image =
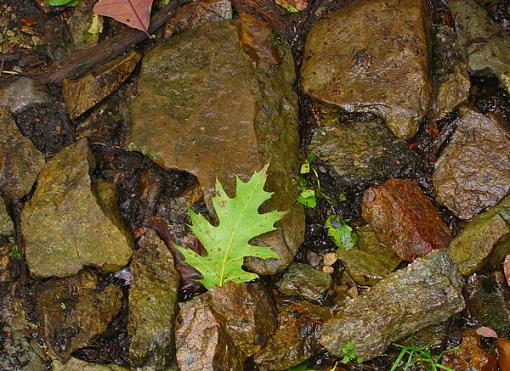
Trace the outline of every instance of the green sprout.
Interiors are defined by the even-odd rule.
[[[412,366],[418,363],[427,364],[432,371],[444,370],[449,371],[453,371],[452,369],[440,363],[442,358],[447,353],[457,351],[459,348],[454,348],[443,351],[438,356],[433,356],[431,352],[431,345],[420,346],[422,347],[411,345],[407,346],[398,344],[393,344],[396,348],[400,349],[400,353],[395,360],[390,371],[401,370],[405,371],[410,370]],[[404,361],[403,365],[400,364]]]
[[[311,163],[316,159],[316,155],[312,153],[306,158],[305,162],[301,165],[300,172],[300,176],[298,180],[298,184],[301,190],[301,191],[297,199],[297,201],[306,207],[311,208],[315,208],[317,205],[317,199],[321,198],[327,201],[331,206],[335,206],[335,202],[332,197],[321,191],[321,186],[319,176],[315,168],[312,167]],[[314,177],[314,184],[310,186],[307,180],[301,175],[306,175],[312,173]]]
[[[361,357],[358,357],[355,351],[355,347],[352,341],[349,341],[342,349],[342,351],[344,355],[341,361],[343,364],[347,364],[354,360],[359,364],[360,364],[365,360]]]
[[[21,254],[16,244],[14,244],[13,243],[11,252],[11,256],[13,259],[20,260],[21,258]]]

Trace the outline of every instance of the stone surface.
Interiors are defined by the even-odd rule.
[[[72,357],[65,363],[63,363],[58,360],[54,360],[52,364],[52,371],[126,371],[130,369],[124,367],[113,364],[95,364],[86,362],[76,358]]]
[[[323,322],[331,317],[331,313],[328,308],[319,306],[306,301],[300,301],[284,299],[280,299],[277,304],[278,308],[278,329],[268,341],[262,350],[254,355],[254,363],[260,371],[286,370],[297,365],[322,352],[323,348],[319,343],[320,332]]]
[[[57,356],[60,361],[65,363],[69,358],[72,352],[87,345],[91,338],[105,331],[108,325],[121,308],[122,291],[111,283],[102,289],[98,285],[97,276],[91,272],[83,271],[76,276],[64,279],[55,279],[44,282],[40,287],[36,294],[38,315],[41,320],[41,327],[43,335],[49,350]]]
[[[132,277],[132,281],[129,293],[129,314],[128,333],[131,338],[131,342],[129,350],[131,367],[151,367],[155,369],[164,369],[170,365],[173,360],[172,355],[175,348],[174,335],[174,324],[177,308],[179,281],[179,274],[174,267],[174,258],[166,246],[152,230],[148,230],[140,243],[141,247],[134,252],[130,266]]]
[[[367,122],[339,123],[335,119],[324,122],[314,130],[311,141],[308,147],[309,152],[315,154],[328,165],[328,172],[339,188],[359,187],[398,176],[418,166],[419,160],[417,155],[408,149],[406,142],[395,138],[379,119]]]
[[[510,196],[507,196],[500,204],[479,215],[469,222],[465,227],[450,243],[447,249],[448,253],[459,266],[459,271],[464,275],[469,275],[481,269],[487,261],[493,250],[495,244],[502,236],[510,232],[510,227],[500,214],[506,210],[510,210]]]
[[[276,38],[266,24],[247,16],[241,18],[240,24],[230,21],[208,23],[175,36],[151,50],[144,58],[139,84],[139,95],[131,104],[132,130],[130,141],[139,148],[153,152],[155,161],[167,168],[177,168],[194,173],[205,190],[211,190],[217,177],[230,193],[233,189],[236,174],[245,180],[269,162],[268,190],[276,193],[266,207],[288,211],[287,215],[278,225],[279,229],[258,239],[262,243],[272,247],[279,255],[281,259],[267,260],[251,258],[245,260],[246,267],[260,274],[273,274],[285,268],[292,260],[304,237],[304,215],[302,206],[295,202],[298,191],[295,176],[299,169],[298,151],[299,143],[297,105],[297,98],[293,88],[295,74],[290,48],[282,41]]]
[[[431,87],[427,76],[429,65],[425,26],[426,18],[425,6],[423,0],[359,0],[339,9],[316,22],[308,34],[305,46],[302,71],[302,86],[305,93],[311,97],[327,103],[334,104],[350,112],[373,112],[384,118],[387,125],[397,138],[410,139],[416,134],[420,121],[424,116],[429,106],[431,98]]]
[[[442,364],[456,371],[473,370],[494,371],[498,371],[496,353],[487,349],[482,348],[480,341],[480,336],[476,334],[475,330],[470,329],[465,331],[462,338],[462,342],[456,351],[447,353],[442,359]]]
[[[30,201],[26,203],[21,216],[26,249],[26,259],[32,275],[43,277],[57,276],[62,277],[77,273],[83,266],[92,265],[108,271],[114,271],[127,264],[132,252],[131,248],[132,244],[130,236],[121,226],[119,222],[109,218],[106,211],[102,209],[99,201],[91,186],[90,172],[94,169],[93,157],[86,140],[83,139],[61,151],[46,164],[40,174],[35,192]]]
[[[444,321],[454,314],[462,310],[465,305],[462,295],[462,289],[463,283],[454,263],[443,250],[430,252],[426,257],[417,259],[407,267],[391,274],[378,284],[374,286],[366,293],[351,300],[332,318],[325,323],[323,327],[320,342],[331,353],[338,356],[343,355],[341,350],[350,340],[354,345],[358,357],[362,357],[366,360],[372,359],[383,353],[390,344],[421,329]]]
[[[193,370],[219,369],[224,370],[242,370],[244,362],[247,358],[259,351],[276,329],[276,310],[265,289],[260,284],[228,284],[222,287],[211,290],[181,305],[176,324],[176,333],[177,362],[180,369]]]
[[[451,233],[430,200],[423,194],[416,181],[403,179],[391,179],[382,184],[371,187],[364,192],[362,207],[363,218],[373,227],[379,241],[393,250],[402,260],[411,261],[418,257],[423,256],[432,250],[446,247],[451,239]]]
[[[448,113],[452,112],[460,105],[468,100],[471,86],[470,77],[464,64],[459,63],[458,65],[454,66],[452,72],[445,76],[443,78],[439,83],[435,92],[435,98],[432,107],[432,111],[433,119],[438,120],[445,118]]]
[[[346,267],[352,279],[361,285],[373,285],[380,281],[386,276],[398,267],[401,260],[392,250],[384,246],[378,241],[374,231],[370,226],[365,226],[355,230],[358,237],[358,241],[354,249],[347,250],[340,248],[336,250],[336,255]]]
[[[501,200],[510,189],[510,134],[502,122],[498,121],[495,116],[486,116],[470,109],[466,108],[460,110],[460,117],[457,121],[457,128],[450,141],[436,163],[433,178],[433,183],[436,190],[436,198],[439,203],[445,206],[461,219],[469,219],[476,215],[485,208],[493,206]]]
[[[28,77],[21,77],[5,87],[0,89],[0,106],[5,106],[13,113],[19,113],[35,105],[44,104],[51,104],[53,100],[45,86],[41,83]]]
[[[73,44],[76,49],[78,49],[95,46],[97,44],[103,24],[103,20],[101,16],[96,15],[96,20],[94,21],[94,15],[92,11],[95,1],[91,0],[81,0],[73,8],[71,16],[66,21]],[[93,22],[98,22],[97,27],[99,27],[99,32],[95,33],[90,32]]]
[[[468,278],[465,289],[466,295],[466,300],[468,312],[474,322],[481,326],[486,326],[491,328],[502,338],[508,338],[510,335],[510,292],[503,274],[499,271],[484,275],[473,274]]]
[[[279,291],[286,295],[296,296],[300,296],[309,300],[315,301],[319,303],[323,301],[332,285],[332,280],[330,275],[319,270],[307,264],[299,263],[292,263],[283,277],[277,284]]]
[[[0,199],[0,234],[6,236],[12,236],[14,233],[14,225],[8,213],[6,208],[7,206],[3,198],[1,196]]]
[[[67,112],[73,120],[94,106],[117,89],[130,75],[142,57],[140,52],[136,51],[132,51],[127,54],[121,56],[106,64],[99,67],[82,77],[76,80],[64,80],[63,85],[63,93]]]
[[[165,28],[165,36],[170,37],[175,34],[186,30],[195,28],[207,22],[216,22],[232,19],[232,6],[230,0],[194,0],[178,8],[174,16],[170,19]]]
[[[460,44],[469,69],[471,73],[475,73],[484,74],[488,72],[496,75],[510,93],[510,36],[494,21],[489,17],[483,5],[474,0],[453,0],[449,2],[451,11],[455,21]]]
[[[0,189],[5,196],[10,199],[15,199],[29,193],[39,173],[45,162],[43,154],[36,149],[30,140],[22,135],[17,126],[11,114],[7,109],[0,107],[0,126],[4,134],[0,144]]]

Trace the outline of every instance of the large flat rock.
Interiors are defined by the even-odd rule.
[[[131,106],[132,120],[131,143],[154,154],[155,161],[165,167],[186,170],[196,175],[204,190],[211,190],[217,177],[226,186],[227,192],[234,190],[235,175],[246,179],[270,162],[267,189],[276,193],[266,207],[289,211],[278,226],[279,230],[260,238],[261,242],[271,246],[281,257],[277,260],[248,259],[244,262],[250,269],[262,274],[272,274],[285,268],[292,260],[304,236],[304,215],[302,206],[295,202],[298,191],[295,179],[299,167],[298,154],[299,145],[297,99],[293,89],[295,74],[290,48],[282,41],[276,38],[266,24],[246,15],[238,22],[228,21],[205,24],[175,36],[151,50],[144,58],[139,83],[139,94]]]
[[[302,86],[305,93],[315,99],[338,106],[350,112],[373,112],[384,118],[387,125],[398,138],[409,139],[416,134],[420,121],[425,115],[431,101],[431,87],[428,77],[428,48],[425,28],[426,16],[424,0],[359,0],[339,9],[320,20],[311,28],[306,41],[302,71]]]
[[[61,151],[46,163],[39,176],[35,193],[22,210],[22,230],[26,245],[26,259],[32,275],[43,277],[53,276],[64,277],[77,273],[84,266],[94,266],[109,271],[114,271],[127,264],[132,252],[132,242],[129,235],[117,221],[110,218],[111,213],[102,203],[92,188],[90,173],[94,168],[93,157],[85,138]]]

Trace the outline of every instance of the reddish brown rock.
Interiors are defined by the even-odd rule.
[[[463,335],[462,342],[457,351],[447,353],[443,358],[443,364],[448,367],[456,371],[474,370],[493,371],[497,371],[497,361],[495,352],[482,348],[480,342],[480,336],[473,330],[467,330]]]
[[[510,255],[507,255],[504,261],[504,271],[506,279],[508,286],[510,286]]]
[[[403,260],[412,261],[417,257],[423,256],[432,250],[446,247],[451,239],[451,232],[434,207],[431,201],[423,194],[415,180],[391,179],[382,184],[371,187],[365,191],[362,206],[364,219],[372,225],[380,242],[392,248]]]

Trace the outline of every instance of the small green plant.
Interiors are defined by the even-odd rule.
[[[459,348],[454,348],[443,351],[438,356],[433,356],[431,350],[432,346],[428,345],[422,346],[393,344],[396,348],[400,349],[400,353],[395,360],[390,371],[402,370],[405,371],[410,370],[411,366],[422,363],[430,366],[430,370],[435,371],[441,370],[452,371],[452,369],[440,363],[442,358],[446,353],[457,351]]]
[[[298,182],[301,191],[297,199],[297,201],[306,207],[311,208],[315,208],[317,205],[317,199],[321,198],[327,201],[331,206],[335,206],[335,202],[332,197],[328,195],[321,190],[321,186],[319,176],[316,170],[311,163],[316,159],[316,155],[312,153],[306,158],[305,162],[301,165],[300,172],[300,176]],[[308,182],[303,176],[311,173],[313,174],[313,184],[310,186]]]
[[[60,303],[60,308],[63,310],[67,310],[67,305],[63,302]]]
[[[292,5],[287,5],[286,10],[288,11],[286,12],[293,13],[298,13],[300,10],[294,6]]]
[[[20,260],[21,258],[21,254],[16,244],[13,244],[12,247],[11,253],[11,257],[16,260]]]
[[[132,142],[130,142],[127,147],[128,151],[138,152],[147,157],[153,160],[155,159],[156,155],[154,151],[150,149],[145,147],[141,147],[136,144]]]
[[[341,361],[343,364],[347,364],[354,360],[359,364],[360,364],[365,360],[361,357],[358,357],[355,351],[355,347],[352,341],[349,341],[342,349],[342,351],[344,355]]]
[[[336,215],[330,215],[326,221],[326,226],[328,231],[328,235],[332,238],[336,246],[343,249],[348,250],[352,249],[356,244],[358,240],[357,234],[353,231],[352,227],[348,224],[350,220],[348,219],[341,218]]]
[[[47,3],[51,6],[76,6],[79,1],[80,0],[47,0]]]

